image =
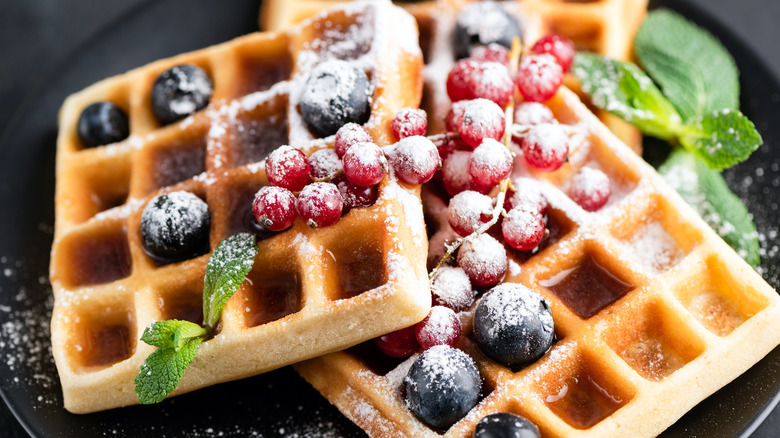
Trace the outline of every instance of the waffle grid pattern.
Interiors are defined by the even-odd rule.
[[[137,340],[153,320],[176,318],[202,321],[202,289],[208,255],[162,266],[142,250],[139,218],[146,203],[155,195],[178,190],[190,191],[205,200],[211,212],[210,249],[235,232],[253,231],[259,234],[259,254],[248,280],[226,306],[216,337],[204,343],[174,394],[224,381],[245,377],[351,345],[422,319],[430,307],[424,260],[426,241],[419,193],[385,177],[375,206],[352,210],[334,226],[312,230],[298,220],[292,229],[271,236],[255,229],[250,207],[255,191],[267,184],[262,159],[281,144],[294,144],[308,153],[332,145],[332,139],[314,139],[305,127],[297,108],[298,91],[313,66],[327,58],[349,59],[367,72],[373,87],[371,118],[366,126],[379,145],[389,144],[391,118],[400,108],[419,104],[421,85],[421,61],[413,18],[388,2],[362,2],[326,12],[286,32],[254,34],[202,50],[162,60],[96,84],[68,98],[61,111],[58,143],[55,241],[52,250],[51,275],[55,298],[52,332],[53,351],[63,387],[66,408],[77,414],[137,403],[132,381],[143,361],[153,348]],[[214,83],[212,102],[206,109],[170,126],[159,126],[151,112],[150,87],[161,72],[177,64],[195,64],[206,70]],[[111,101],[129,114],[131,137],[117,144],[83,150],[76,132],[76,120],[84,107],[99,100]],[[393,37],[383,30],[391,27],[411,36],[409,41]]]
[[[532,420],[546,437],[651,437],[662,432],[689,409],[746,370],[780,343],[780,297],[669,188],[659,175],[603,127],[571,91],[563,89],[547,103],[559,121],[584,131],[582,146],[572,152],[570,161],[554,173],[530,175],[526,169],[519,170],[523,184],[538,184],[549,201],[548,226],[552,233],[544,248],[531,257],[508,248],[510,267],[505,281],[521,282],[550,301],[558,340],[542,359],[521,370],[511,370],[485,357],[472,338],[473,308],[461,314],[464,335],[458,346],[476,361],[483,380],[483,399],[469,414],[447,431],[434,431],[423,424],[404,406],[402,381],[415,357],[400,363],[384,355],[370,343],[298,364],[295,368],[339,409],[372,436],[469,437],[480,418],[494,412],[514,412]],[[584,165],[605,170],[613,184],[613,196],[609,204],[597,213],[586,213],[565,195],[571,175]],[[445,201],[430,192],[422,193],[427,217],[437,234],[449,235]]]

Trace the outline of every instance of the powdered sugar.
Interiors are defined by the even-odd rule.
[[[493,202],[490,197],[471,190],[466,190],[456,195],[450,200],[447,215],[449,223],[455,231],[463,236],[467,236],[477,230],[481,225],[489,220],[492,214]]]
[[[434,300],[456,311],[463,311],[470,307],[473,302],[475,294],[472,288],[470,280],[464,271],[460,268],[445,266],[441,266],[437,272],[436,276],[432,282],[431,291],[434,295]]]
[[[480,234],[471,241],[465,242],[460,248],[458,254],[458,265],[464,269],[473,284],[477,286],[490,286],[500,281],[507,269],[508,265],[506,250],[503,245],[490,235],[486,234]]]
[[[638,229],[634,235],[626,242],[622,242],[625,249],[624,255],[635,262],[642,266],[653,274],[660,274],[676,264],[684,257],[684,253],[672,237],[666,232],[661,224],[656,222],[651,222]]]
[[[326,148],[315,151],[308,159],[311,166],[311,173],[313,178],[332,178],[339,172],[343,170],[342,163],[334,149]]]

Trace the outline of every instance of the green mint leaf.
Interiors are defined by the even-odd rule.
[[[720,172],[711,168],[694,154],[679,148],[674,150],[667,160],[659,167],[659,171],[665,178],[716,232],[744,259],[755,268],[760,262],[758,235],[749,213],[739,198],[730,191]]]
[[[173,348],[178,349],[180,345],[190,339],[198,337],[205,337],[207,333],[205,329],[194,323],[188,321],[178,320],[169,320],[165,321],[157,321],[146,328],[141,338],[142,341],[150,345],[162,348]]]
[[[257,247],[254,235],[247,233],[239,233],[222,241],[208,260],[204,284],[203,301],[204,323],[207,328],[213,329],[219,320],[222,311],[226,303],[238,289],[251,269],[257,254]]]
[[[747,159],[763,142],[762,138],[751,121],[738,111],[724,109],[690,119],[685,125],[679,140],[684,147],[695,154],[714,169],[722,169],[730,167]]]
[[[167,397],[178,385],[186,369],[193,359],[200,347],[203,337],[195,337],[186,341],[177,349],[170,347],[159,348],[149,355],[140,369],[138,374],[134,380],[135,388],[139,403],[144,404],[158,403]]]
[[[684,119],[725,108],[739,109],[739,93],[738,70],[732,57],[716,38],[705,30],[688,21],[678,14],[668,10],[660,9],[649,13],[638,31],[634,41],[634,50],[638,60],[648,74],[659,84],[665,95]]]
[[[669,139],[675,137],[681,127],[681,118],[673,106],[666,99],[648,76],[633,64],[615,60],[588,53],[577,53],[573,71],[581,83],[582,89],[590,96],[591,100],[596,106],[620,117],[638,128],[645,133],[663,139]]]

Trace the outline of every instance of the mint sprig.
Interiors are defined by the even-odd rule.
[[[735,110],[724,109],[715,112],[693,117],[686,122],[680,138],[680,143],[706,163],[711,169],[726,169],[747,159],[763,142],[762,138],[751,121],[740,112]]]
[[[238,289],[251,269],[257,254],[257,247],[254,236],[248,233],[240,233],[223,240],[214,251],[207,264],[204,286],[204,327],[188,321],[177,320],[157,321],[146,328],[141,338],[143,342],[158,348],[148,356],[134,380],[135,389],[140,404],[150,404],[162,401],[177,387],[185,371],[196,355],[202,342],[212,335],[226,303]]]

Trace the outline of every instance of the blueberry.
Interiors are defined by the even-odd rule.
[[[433,428],[447,429],[467,414],[477,403],[481,388],[481,381],[478,369],[471,358],[463,352],[445,345],[437,345],[423,352],[412,365],[404,381],[406,393],[405,397],[408,408],[424,423]]]
[[[496,43],[510,49],[513,37],[521,37],[521,31],[519,23],[505,10],[498,3],[490,1],[472,3],[464,7],[458,15],[454,35],[454,46],[455,56],[459,59],[469,57],[474,47]]]
[[[166,125],[186,117],[207,106],[213,93],[213,82],[203,69],[193,65],[178,65],[161,73],[155,82],[152,89],[152,106],[156,117],[162,125]]]
[[[341,126],[351,122],[359,124],[363,124],[369,120],[371,110],[370,106],[371,92],[368,78],[364,72],[346,61],[336,60],[331,60],[318,65],[312,72],[306,82],[300,98],[300,108],[303,118],[311,130],[320,137],[325,137],[335,134]]]
[[[124,111],[113,104],[109,102],[98,102],[90,105],[83,110],[79,118],[77,126],[78,133],[81,140],[85,147],[92,147],[114,143],[123,140],[129,136],[129,131],[128,118]]]
[[[524,417],[508,413],[493,413],[482,418],[477,424],[472,438],[540,438],[540,433],[538,427]]]
[[[193,258],[208,252],[209,242],[210,215],[207,204],[192,193],[181,191],[156,196],[149,202],[142,213],[141,224],[141,231],[144,249],[152,257],[163,263],[170,263]]]
[[[514,283],[505,283],[495,287],[484,295],[476,307],[473,326],[475,340],[482,351],[489,357],[499,363],[512,368],[526,365],[538,359],[551,347],[554,339],[554,325],[552,315],[548,304],[539,294],[520,284]]]

